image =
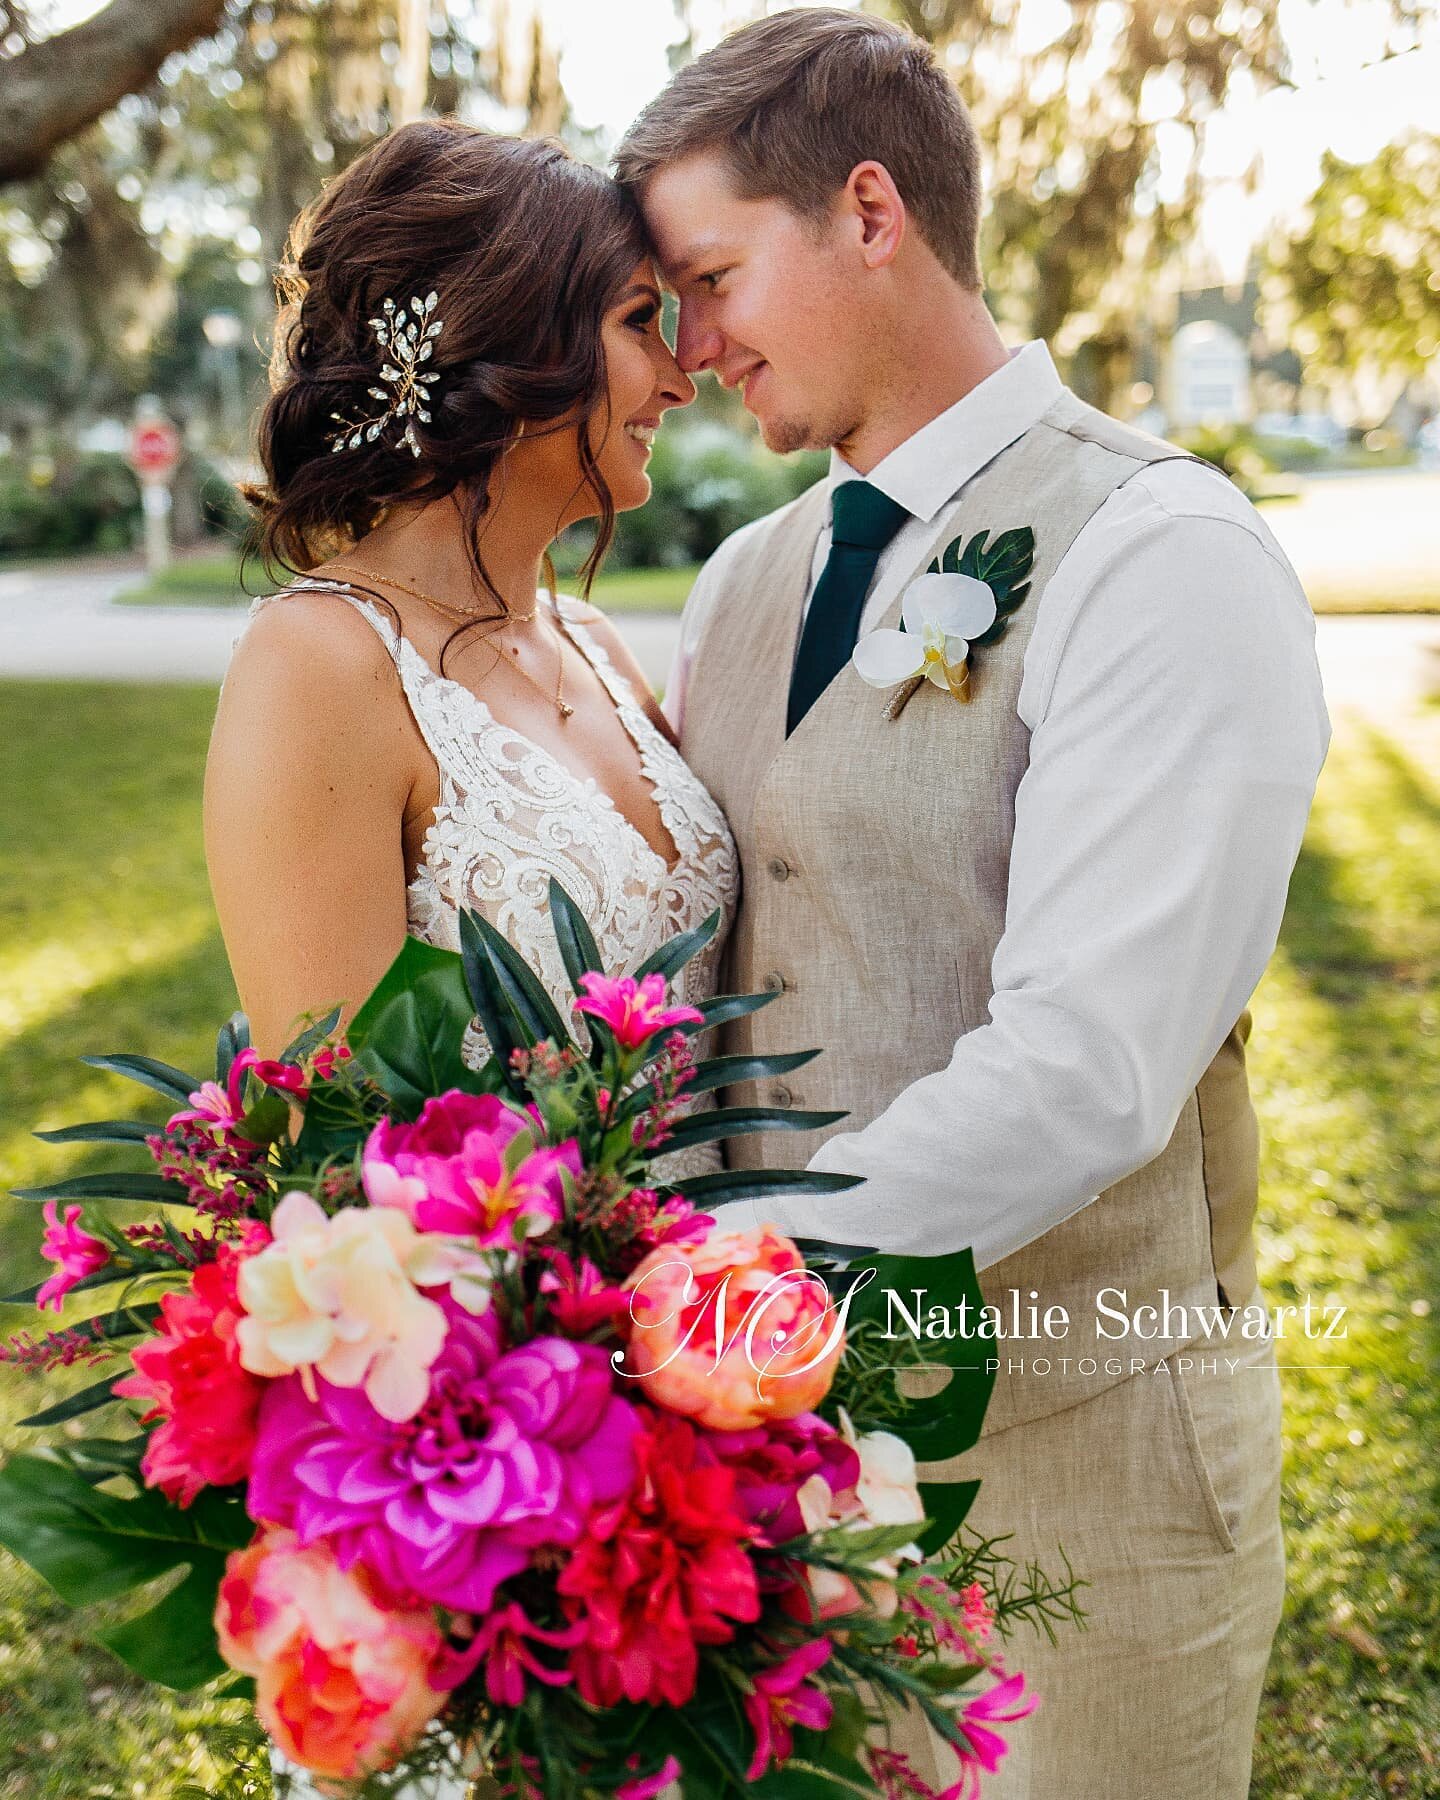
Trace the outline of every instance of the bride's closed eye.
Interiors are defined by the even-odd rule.
[[[625,319],[626,325],[641,331],[646,331],[659,318],[659,308],[653,303],[647,302],[628,314]]]

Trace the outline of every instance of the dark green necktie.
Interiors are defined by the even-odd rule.
[[[856,644],[865,600],[880,557],[910,514],[876,487],[854,479],[837,486],[832,495],[832,540],[828,557],[814,590],[803,627],[789,691],[786,732],[787,738],[848,661]]]

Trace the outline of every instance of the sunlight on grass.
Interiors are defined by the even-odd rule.
[[[1264,1149],[1260,1256],[1270,1304],[1335,1301],[1349,1308],[1346,1338],[1308,1342],[1291,1328],[1281,1343],[1287,1431],[1285,1514],[1290,1594],[1271,1664],[1257,1744],[1252,1800],[1353,1800],[1440,1795],[1440,1357],[1440,852],[1440,709],[1374,728],[1342,718],[1294,882],[1279,951],[1255,999],[1251,1065]],[[234,998],[205,888],[199,829],[199,782],[213,690],[0,685],[6,720],[0,788],[0,937],[10,1012],[0,1044],[0,1178],[6,1187],[49,1180],[93,1166],[95,1158],[35,1142],[31,1128],[112,1113],[155,1118],[163,1108],[140,1090],[77,1065],[84,1052],[136,1048],[201,1072]],[[66,1613],[37,1579],[0,1554],[0,1800],[161,1800],[182,1773],[203,1773],[206,1712],[143,1687],[83,1637],[90,1620]],[[37,1209],[0,1201],[1,1292],[36,1277]],[[0,1380],[0,1421],[42,1404],[40,1389]],[[30,1322],[18,1309],[0,1309],[0,1331]]]

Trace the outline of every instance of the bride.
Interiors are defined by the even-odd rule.
[[[685,764],[637,666],[614,628],[585,602],[553,595],[546,548],[573,521],[599,519],[588,579],[610,539],[616,513],[646,502],[650,444],[664,412],[695,395],[660,332],[661,296],[635,208],[608,178],[553,144],[498,137],[448,121],[400,128],[347,168],[297,224],[286,269],[258,450],[267,480],[252,491],[268,560],[305,573],[256,604],[225,679],[207,765],[204,832],[212,887],[236,984],[261,1054],[276,1054],[302,1014],[359,1006],[409,935],[455,950],[460,907],[474,907],[509,938],[566,1008],[571,992],[549,929],[548,882],[557,877],[585,911],[608,973],[629,971],[664,941],[721,909],[728,925],[739,885],[734,845],[719,807]],[[683,972],[687,1002],[712,992],[722,934]],[[488,1052],[475,1027],[466,1055],[480,1062]]]

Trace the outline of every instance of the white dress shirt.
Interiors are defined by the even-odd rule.
[[[783,1195],[716,1208],[727,1227],[772,1220],[786,1232],[925,1255],[972,1246],[983,1269],[1045,1233],[1164,1150],[1186,1100],[1251,997],[1277,941],[1289,882],[1331,733],[1314,650],[1314,616],[1295,575],[1256,511],[1221,473],[1189,461],[1148,465],[1105,499],[1038,596],[1016,709],[1031,733],[1029,763],[1018,787],[1004,930],[993,959],[990,1022],[960,1037],[948,1065],[906,1087],[869,1126],[829,1138],[808,1166],[866,1177],[865,1186],[834,1196]],[[874,628],[975,474],[1038,420],[1062,389],[1045,345],[1033,343],[882,460],[866,479],[914,514],[882,556],[863,613],[861,633]],[[690,662],[708,608],[724,604],[728,554],[738,532],[705,565],[687,604],[665,706],[679,729]],[[811,586],[829,554],[828,526],[816,546]],[[830,486],[857,474],[832,453]]]

